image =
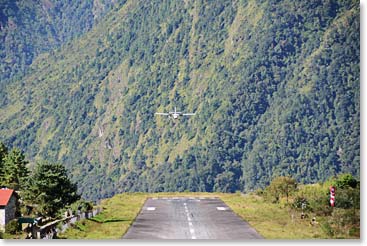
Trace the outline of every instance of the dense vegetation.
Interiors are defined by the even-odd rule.
[[[281,209],[288,212],[287,217],[294,223],[295,220],[301,220],[310,226],[314,228],[313,237],[338,238],[360,238],[360,182],[354,178],[351,174],[341,174],[336,177],[331,178],[323,183],[319,183],[306,185],[300,185],[293,179],[289,177],[278,177],[273,180],[268,187],[263,190],[259,190],[255,193],[261,197],[259,201],[270,202],[274,204],[280,204]],[[335,206],[331,206],[330,201],[330,187],[335,187]],[[297,238],[297,233],[291,236]]]
[[[0,139],[9,145],[26,150],[33,163],[40,159],[63,163],[71,173],[73,182],[77,181],[83,196],[95,200],[126,191],[218,191],[222,192],[247,191],[266,187],[275,176],[291,176],[301,183],[323,181],[340,173],[350,173],[359,178],[360,160],[359,62],[360,58],[359,15],[359,2],[354,0],[306,1],[245,0],[229,1],[134,1],[123,1],[90,30],[78,38],[65,43],[60,48],[35,56],[26,74],[17,76],[5,69],[5,76],[13,80],[4,88],[0,111]],[[175,121],[155,116],[154,112],[171,110],[176,106],[181,111],[197,111],[196,116]],[[80,21],[86,17],[80,9]]]
[[[61,215],[60,211],[77,202],[81,202],[79,193],[77,195],[77,185],[71,182],[68,176],[66,169],[63,165],[59,164],[50,163],[43,161],[36,164],[35,170],[30,170],[24,155],[20,150],[15,148],[9,151],[4,144],[0,142],[0,187],[5,187],[13,189],[18,193],[19,199],[17,203],[17,208],[16,217],[26,216],[40,217],[38,216],[56,218]]]
[[[0,2],[0,99],[1,104],[6,98],[6,94],[2,93],[5,86],[13,80],[19,80],[21,76],[27,72],[29,66],[37,55],[52,50],[90,30],[115,4],[105,0],[85,1],[79,0],[75,1],[53,0],[6,0]]]

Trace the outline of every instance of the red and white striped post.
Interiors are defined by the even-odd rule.
[[[334,186],[330,186],[330,204],[333,208],[335,205],[335,188]]]

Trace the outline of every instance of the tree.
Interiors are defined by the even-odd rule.
[[[214,190],[218,192],[235,192],[236,189],[235,184],[236,182],[232,179],[234,179],[234,173],[230,171],[226,171],[217,175],[215,179]]]
[[[356,188],[358,183],[358,182],[352,175],[348,173],[349,174],[343,174],[339,175],[337,179],[333,182],[337,188],[341,189],[345,189],[349,187],[354,188]]]
[[[28,203],[37,204],[37,210],[39,214],[55,217],[59,209],[71,204],[80,199],[80,197],[77,193],[77,185],[71,182],[67,176],[67,172],[64,166],[60,164],[55,164],[44,162],[39,162],[36,166],[34,173],[29,180],[27,189],[24,195],[25,199]]]
[[[270,192],[275,198],[276,202],[278,202],[280,198],[281,195],[286,196],[287,202],[288,204],[288,198],[290,194],[296,190],[297,186],[295,179],[288,177],[281,176],[276,178],[271,182],[271,183],[268,188]]]
[[[19,149],[15,148],[14,147],[3,159],[3,168],[4,172],[2,181],[2,185],[6,186],[13,189],[18,190],[24,187],[25,181],[28,176],[29,172],[28,168],[27,167],[28,162],[25,160],[25,156],[24,155]]]
[[[4,174],[4,159],[7,154],[8,154],[8,150],[6,146],[1,142],[0,143],[0,184],[2,184],[5,172]]]

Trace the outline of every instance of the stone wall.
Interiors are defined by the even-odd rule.
[[[57,233],[61,232],[65,232],[70,226],[78,221],[94,217],[102,211],[100,208],[98,208],[91,211],[85,212],[79,212],[77,215],[73,215],[63,219],[54,221],[47,224],[43,226],[38,228],[34,228],[34,232],[32,236],[32,238],[41,239],[53,239],[57,237]]]

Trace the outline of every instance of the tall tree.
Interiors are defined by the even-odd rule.
[[[28,168],[27,167],[28,162],[25,159],[23,152],[16,148],[13,148],[3,159],[3,167],[4,173],[2,181],[2,185],[18,190],[24,187],[25,181],[28,176],[29,172]]]
[[[71,182],[68,177],[66,168],[62,165],[45,162],[38,162],[33,174],[27,184],[27,189],[25,192],[24,197],[27,202],[38,205],[37,210],[39,214],[54,217],[57,215],[58,210],[76,201],[81,198],[77,193],[77,185]]]
[[[4,176],[4,159],[7,154],[8,154],[8,150],[6,146],[1,142],[0,143],[0,184],[2,184]]]

